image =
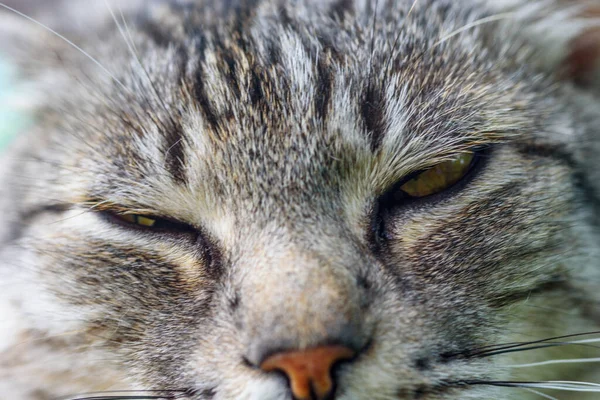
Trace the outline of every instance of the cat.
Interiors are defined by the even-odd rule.
[[[84,399],[184,399],[337,400],[596,399],[599,380],[600,302],[600,78],[600,6],[597,1],[317,0],[62,2],[31,5],[24,13],[4,2],[0,16],[0,53],[15,66],[23,95],[18,102],[35,120],[2,155],[0,171],[0,398],[13,400]]]

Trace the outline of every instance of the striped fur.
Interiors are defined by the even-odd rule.
[[[33,400],[111,389],[183,391],[188,399],[290,399],[285,379],[251,367],[273,351],[338,342],[364,350],[357,360],[339,367],[336,399],[535,399],[535,393],[472,382],[586,379],[580,366],[537,369],[530,374],[509,365],[549,359],[579,357],[590,349],[571,346],[491,357],[470,357],[475,348],[599,330],[598,263],[599,181],[597,163],[600,108],[589,60],[569,52],[597,20],[582,17],[590,8],[582,1],[496,2],[440,0],[320,1],[213,1],[149,4],[123,13],[102,3],[105,16],[94,15],[93,33],[73,21],[53,22],[104,68],[57,37],[8,12],[0,16],[0,48],[15,59],[24,80],[35,89],[31,104],[36,123],[22,136],[0,169],[0,207],[5,214],[0,234],[0,310],[13,322],[0,324],[0,397]],[[476,172],[450,191],[416,202],[382,207],[381,199],[405,177],[475,148],[482,153]],[[198,234],[152,233],[115,224],[106,214],[113,210],[166,217],[194,227]],[[565,24],[565,35],[552,44],[542,40],[548,21]]]

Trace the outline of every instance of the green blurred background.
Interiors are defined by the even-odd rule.
[[[13,84],[14,80],[14,72],[11,68],[8,63],[4,62],[0,58],[0,152],[14,139],[16,134],[26,126],[27,122],[25,114],[17,109],[13,102],[15,93],[15,88]]]

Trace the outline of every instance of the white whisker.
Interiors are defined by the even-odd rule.
[[[133,57],[140,68],[143,72],[154,95],[156,100],[160,103],[165,111],[169,112],[169,109],[163,99],[160,95],[150,76],[147,69],[144,66],[142,62],[136,46],[124,16],[121,7],[119,10],[123,24],[123,28],[120,24],[108,0],[103,0],[106,6],[117,27],[127,46],[130,53]],[[169,116],[172,120],[172,117],[169,113]]]
[[[510,365],[507,367],[516,368],[536,367],[540,366],[559,364],[586,363],[593,363],[600,362],[600,358],[582,358],[580,359],[567,359],[551,360],[539,362],[524,364]]]
[[[0,7],[2,7],[32,22],[45,29],[56,36],[61,39],[74,48],[80,52],[100,68],[112,79],[119,84],[122,88],[131,93],[131,90],[128,88],[105,67],[96,59],[80,47],[67,38],[51,28],[37,20],[17,10],[2,3],[0,3]]]
[[[502,13],[479,19],[460,28],[454,31],[443,37],[435,43],[432,47],[435,47],[446,41],[451,38],[465,31],[484,24],[496,21],[513,17],[515,14],[513,11],[508,13]]]
[[[577,344],[596,343],[600,343],[600,338],[595,338],[597,339],[586,339],[574,341],[567,342],[567,344]]]
[[[128,38],[115,15],[112,8],[109,3],[108,0],[104,0],[104,2],[116,26],[124,40],[130,52],[135,58],[139,63],[139,59],[137,56],[137,54],[132,46],[132,44],[128,39]]]
[[[117,6],[118,8],[121,19],[121,21],[129,39],[130,44],[133,48],[134,54],[139,54],[139,53],[132,34],[124,14],[122,8],[121,8]]]
[[[509,386],[534,389],[547,389],[574,392],[581,392],[600,393],[600,384],[588,382],[564,381],[547,381],[545,382],[510,382],[503,385],[505,386]]]
[[[550,400],[559,400],[559,399],[541,392],[533,389],[527,388],[523,388],[523,390],[530,392]]]

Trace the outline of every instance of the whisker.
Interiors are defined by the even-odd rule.
[[[581,358],[579,359],[566,359],[550,360],[539,362],[523,364],[512,365],[508,365],[508,367],[515,368],[521,368],[534,367],[548,365],[562,364],[581,363],[593,363],[600,362],[600,358]]]
[[[557,336],[533,341],[521,342],[516,342],[501,344],[480,347],[474,349],[447,355],[449,358],[461,356],[470,357],[486,357],[498,354],[502,354],[506,352],[531,350],[540,348],[561,346],[568,345],[581,345],[600,342],[600,338],[578,340],[563,342],[551,342],[555,340],[573,338],[600,334],[600,331],[591,331],[582,333]]]
[[[573,392],[579,392],[600,393],[600,384],[589,382],[567,381],[552,381],[532,382],[522,381],[524,382],[516,381],[468,381],[464,384],[471,385],[486,385],[502,387],[513,387],[535,389],[546,389]]]
[[[47,224],[50,225],[61,223],[81,216],[94,211],[98,208],[105,204],[110,203],[109,199],[95,204],[86,209],[79,213],[74,215],[56,220],[49,223]]]
[[[45,29],[59,38],[77,50],[100,68],[112,79],[119,84],[122,88],[131,93],[133,92],[128,88],[105,67],[96,59],[80,47],[67,38],[51,28],[39,21],[7,5],[0,3],[0,7],[4,8],[28,20]]]
[[[110,391],[100,392],[84,393],[74,396],[67,396],[58,398],[54,400],[149,400],[153,399],[170,400],[174,400],[183,398],[182,395],[186,395],[187,391],[183,390],[131,390],[129,391]]]
[[[159,395],[160,396],[142,395],[101,395],[99,396],[92,396],[71,398],[67,398],[64,400],[150,400],[154,399],[167,400],[174,400],[178,397]]]
[[[583,344],[592,343],[596,343],[600,342],[600,338],[596,339],[588,339],[576,341],[570,342],[572,344]]]
[[[432,48],[436,47],[451,38],[465,31],[484,24],[497,21],[504,19],[511,18],[517,14],[513,12],[509,12],[507,13],[501,13],[482,18],[472,22],[454,31],[443,37],[433,44]]]
[[[130,53],[133,57],[138,65],[141,69],[150,86],[155,98],[160,104],[165,112],[166,112],[172,126],[177,126],[177,125],[169,108],[160,94],[148,71],[144,66],[137,50],[136,46],[121,9],[119,9],[123,23],[128,35],[126,35],[124,29],[119,22],[108,0],[103,0],[107,8],[126,44]],[[168,130],[163,121],[158,117],[158,121],[164,130]]]
[[[103,0],[105,5],[111,16],[119,32],[123,38],[125,43],[127,46],[131,54],[137,58],[136,52],[134,50],[123,29],[118,21],[108,0]]]
[[[551,343],[534,346],[526,347],[515,346],[510,348],[510,349],[494,351],[484,352],[469,355],[469,357],[489,357],[497,355],[528,351],[561,346],[570,344],[572,343],[566,342],[560,343]]]
[[[554,400],[559,400],[559,399],[549,395],[533,389],[529,388],[522,388],[522,389],[527,391],[538,395],[547,399]]]
[[[133,54],[137,54],[139,53],[132,34],[122,9],[118,6],[117,5],[118,8],[122,23],[130,43],[133,48]]]

